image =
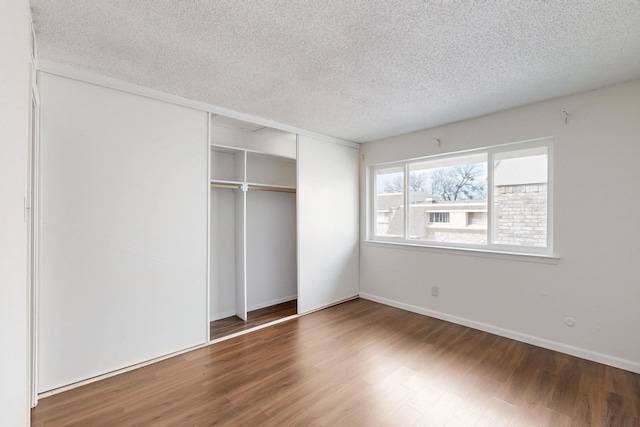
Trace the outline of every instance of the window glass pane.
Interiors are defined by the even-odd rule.
[[[452,243],[475,244],[487,244],[487,155],[483,153],[469,156],[459,156],[410,163],[409,174],[409,193],[410,197],[409,218],[409,239]]]
[[[377,169],[374,173],[375,184],[374,217],[375,217],[374,236],[383,237],[404,237],[404,167],[392,167],[394,168]]]
[[[522,150],[503,153],[494,156],[494,188],[493,192],[494,218],[494,244],[500,244],[539,247],[547,247],[547,215],[548,201],[547,190],[548,184],[547,169],[548,156],[546,147],[540,147],[529,150]]]

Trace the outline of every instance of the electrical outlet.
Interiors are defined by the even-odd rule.
[[[439,293],[439,287],[435,286],[432,286],[432,288],[431,292],[432,296],[436,296],[437,297]]]

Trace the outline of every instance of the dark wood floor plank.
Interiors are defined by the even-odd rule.
[[[518,426],[637,426],[640,418],[640,375],[598,364],[435,319],[407,312],[364,300],[355,300],[225,341],[82,387],[42,399],[32,413],[32,426],[241,426]]]
[[[549,408],[567,415],[572,416],[574,412],[577,398],[579,394],[582,371],[580,366],[584,364],[580,359],[575,358],[569,363],[565,364],[558,374],[554,382],[554,391],[548,406]]]
[[[293,300],[264,308],[248,312],[246,321],[243,320],[236,316],[232,316],[218,320],[210,322],[210,341],[262,325],[297,314],[297,300]]]

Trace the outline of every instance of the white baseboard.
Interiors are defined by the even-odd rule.
[[[518,341],[592,361],[640,374],[640,363],[593,351],[529,335],[483,323],[416,306],[366,293],[360,293],[360,298],[369,300],[411,312],[424,315],[486,332]]]
[[[235,309],[230,311],[228,311],[220,313],[215,313],[210,315],[210,319],[209,320],[210,322],[223,319],[229,317],[234,316],[236,313]]]

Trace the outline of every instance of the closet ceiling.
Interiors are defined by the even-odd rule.
[[[48,60],[295,127],[358,142],[374,140],[474,117],[521,105],[640,78],[640,2],[590,0],[560,1],[494,1],[326,0],[272,1],[78,0],[31,0],[39,59]]]

